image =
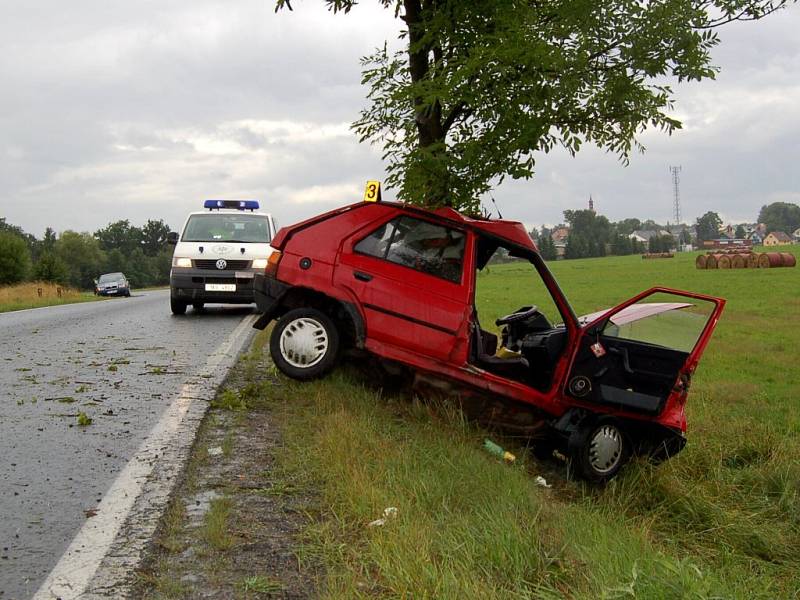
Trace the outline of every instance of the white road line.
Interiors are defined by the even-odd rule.
[[[153,485],[152,478],[157,466],[164,460],[170,446],[176,445],[176,437],[187,437],[177,440],[178,447],[185,452],[192,443],[196,427],[185,428],[181,426],[190,408],[211,398],[216,387],[222,380],[227,369],[233,364],[246,339],[245,330],[250,327],[258,315],[250,315],[243,320],[209,358],[199,376],[203,379],[201,383],[186,383],[114,482],[98,506],[97,515],[87,520],[34,596],[32,600],[68,600],[84,597],[101,564],[107,556],[122,528],[147,485]],[[157,508],[163,510],[163,506],[178,478],[170,476],[158,484],[160,488],[155,495],[159,500],[160,507],[148,506],[150,512]],[[152,525],[147,531],[137,531],[137,537],[150,539],[158,519],[149,514]],[[116,570],[129,576],[137,564],[116,564]],[[141,548],[137,547],[133,554],[140,558]],[[198,422],[205,410],[204,406],[198,413]],[[104,585],[114,585],[106,581]]]

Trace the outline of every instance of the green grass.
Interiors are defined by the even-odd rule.
[[[89,292],[80,291],[65,287],[61,288],[61,295],[57,294],[59,286],[53,284],[41,282],[30,282],[8,286],[0,286],[0,313],[65,304],[97,301],[103,299]],[[38,289],[42,291],[41,298],[38,293]]]
[[[214,408],[232,411],[243,411],[248,407],[242,393],[241,395],[235,391],[230,389],[224,389],[212,400],[211,405]]]
[[[278,595],[283,591],[284,587],[281,582],[265,576],[258,575],[245,578],[241,581],[239,587],[241,591],[246,597],[250,594],[263,595]]]
[[[209,509],[204,516],[204,520],[202,528],[202,536],[207,545],[217,551],[224,551],[230,548],[235,542],[235,538],[230,532],[230,515],[232,507],[232,500],[226,497],[211,499]]]
[[[797,336],[800,328],[800,269],[698,271],[691,253],[667,260],[643,260],[637,256],[551,263],[551,268],[579,315],[609,307],[655,284],[726,297],[728,304],[694,380],[688,403],[689,444],[682,454],[657,467],[636,461],[606,488],[594,488],[547,473],[554,489],[538,488],[533,478],[544,468],[513,440],[495,438],[518,455],[515,465],[506,465],[480,449],[486,435],[446,405],[385,396],[364,384],[365,375],[345,367],[324,381],[306,384],[286,381],[247,391],[248,403],[267,402],[284,431],[285,450],[277,455],[277,485],[312,490],[319,495],[318,513],[309,526],[300,558],[316,556],[325,564],[327,577],[320,595],[327,598],[390,597],[446,598],[793,598],[800,588],[800,417],[797,410],[797,382],[800,377]],[[548,305],[524,264],[492,265],[478,283],[478,306],[483,324],[527,304]],[[398,507],[398,516],[381,527],[366,527],[389,506]]]

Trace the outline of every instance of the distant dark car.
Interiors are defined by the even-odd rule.
[[[102,274],[95,284],[95,294],[102,296],[123,296],[130,297],[131,293],[130,288],[130,282],[123,273],[119,272]]]

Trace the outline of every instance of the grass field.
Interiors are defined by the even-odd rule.
[[[4,312],[55,305],[98,300],[91,292],[85,292],[45,282],[28,282],[10,286],[0,286],[0,312]],[[57,292],[61,289],[61,295]],[[38,294],[41,289],[41,295]]]
[[[237,393],[249,405],[268,405],[283,433],[285,447],[277,457],[276,486],[311,491],[320,499],[306,531],[298,559],[321,561],[327,570],[320,594],[327,598],[800,598],[800,416],[797,409],[800,372],[800,269],[697,271],[692,253],[671,259],[642,261],[638,256],[558,262],[550,266],[579,315],[610,306],[656,284],[726,297],[728,305],[694,380],[688,406],[689,444],[684,452],[659,467],[634,462],[604,489],[568,481],[558,463],[537,463],[518,442],[476,429],[445,404],[429,403],[379,390],[360,367],[342,367],[326,380],[303,385],[280,378],[280,384],[249,385]],[[478,308],[484,322],[531,302],[541,304],[527,268],[513,264],[492,266],[479,282]],[[515,465],[505,465],[480,449],[486,435],[510,447],[519,457]],[[382,526],[368,527],[388,507],[397,507],[397,515]],[[534,476],[543,472],[553,488],[538,487]]]

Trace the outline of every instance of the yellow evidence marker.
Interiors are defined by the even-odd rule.
[[[377,202],[381,201],[381,196],[380,181],[370,180],[372,181],[367,181],[363,200],[366,202]]]

